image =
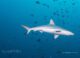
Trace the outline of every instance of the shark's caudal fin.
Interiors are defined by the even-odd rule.
[[[27,33],[28,35],[31,30],[30,28],[24,25],[21,26],[26,29],[27,30],[29,31]]]
[[[50,19],[50,23],[48,24],[53,25],[55,25],[54,21],[52,20],[54,19]]]

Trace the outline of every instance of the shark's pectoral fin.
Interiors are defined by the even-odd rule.
[[[31,30],[29,29],[27,32],[27,34],[29,34]]]
[[[60,35],[54,35],[54,39],[57,39],[59,36]]]

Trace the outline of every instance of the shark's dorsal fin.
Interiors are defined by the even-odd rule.
[[[50,23],[48,24],[53,25],[55,25],[54,21],[52,20],[54,19],[50,19]]]

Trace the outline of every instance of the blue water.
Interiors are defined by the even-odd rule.
[[[80,58],[80,0],[1,0],[0,3],[0,58]],[[42,33],[41,33],[37,31],[36,32],[32,31],[27,35],[26,32],[27,32],[23,27],[22,29],[21,25],[25,25],[31,27],[39,26],[49,24],[49,22],[52,17],[56,25],[60,26],[75,33],[75,35],[73,36],[59,36],[59,38],[55,40],[54,41],[54,36],[53,34],[45,33],[46,32]]]

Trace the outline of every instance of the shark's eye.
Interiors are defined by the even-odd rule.
[[[60,31],[55,31],[58,32],[62,32]]]

